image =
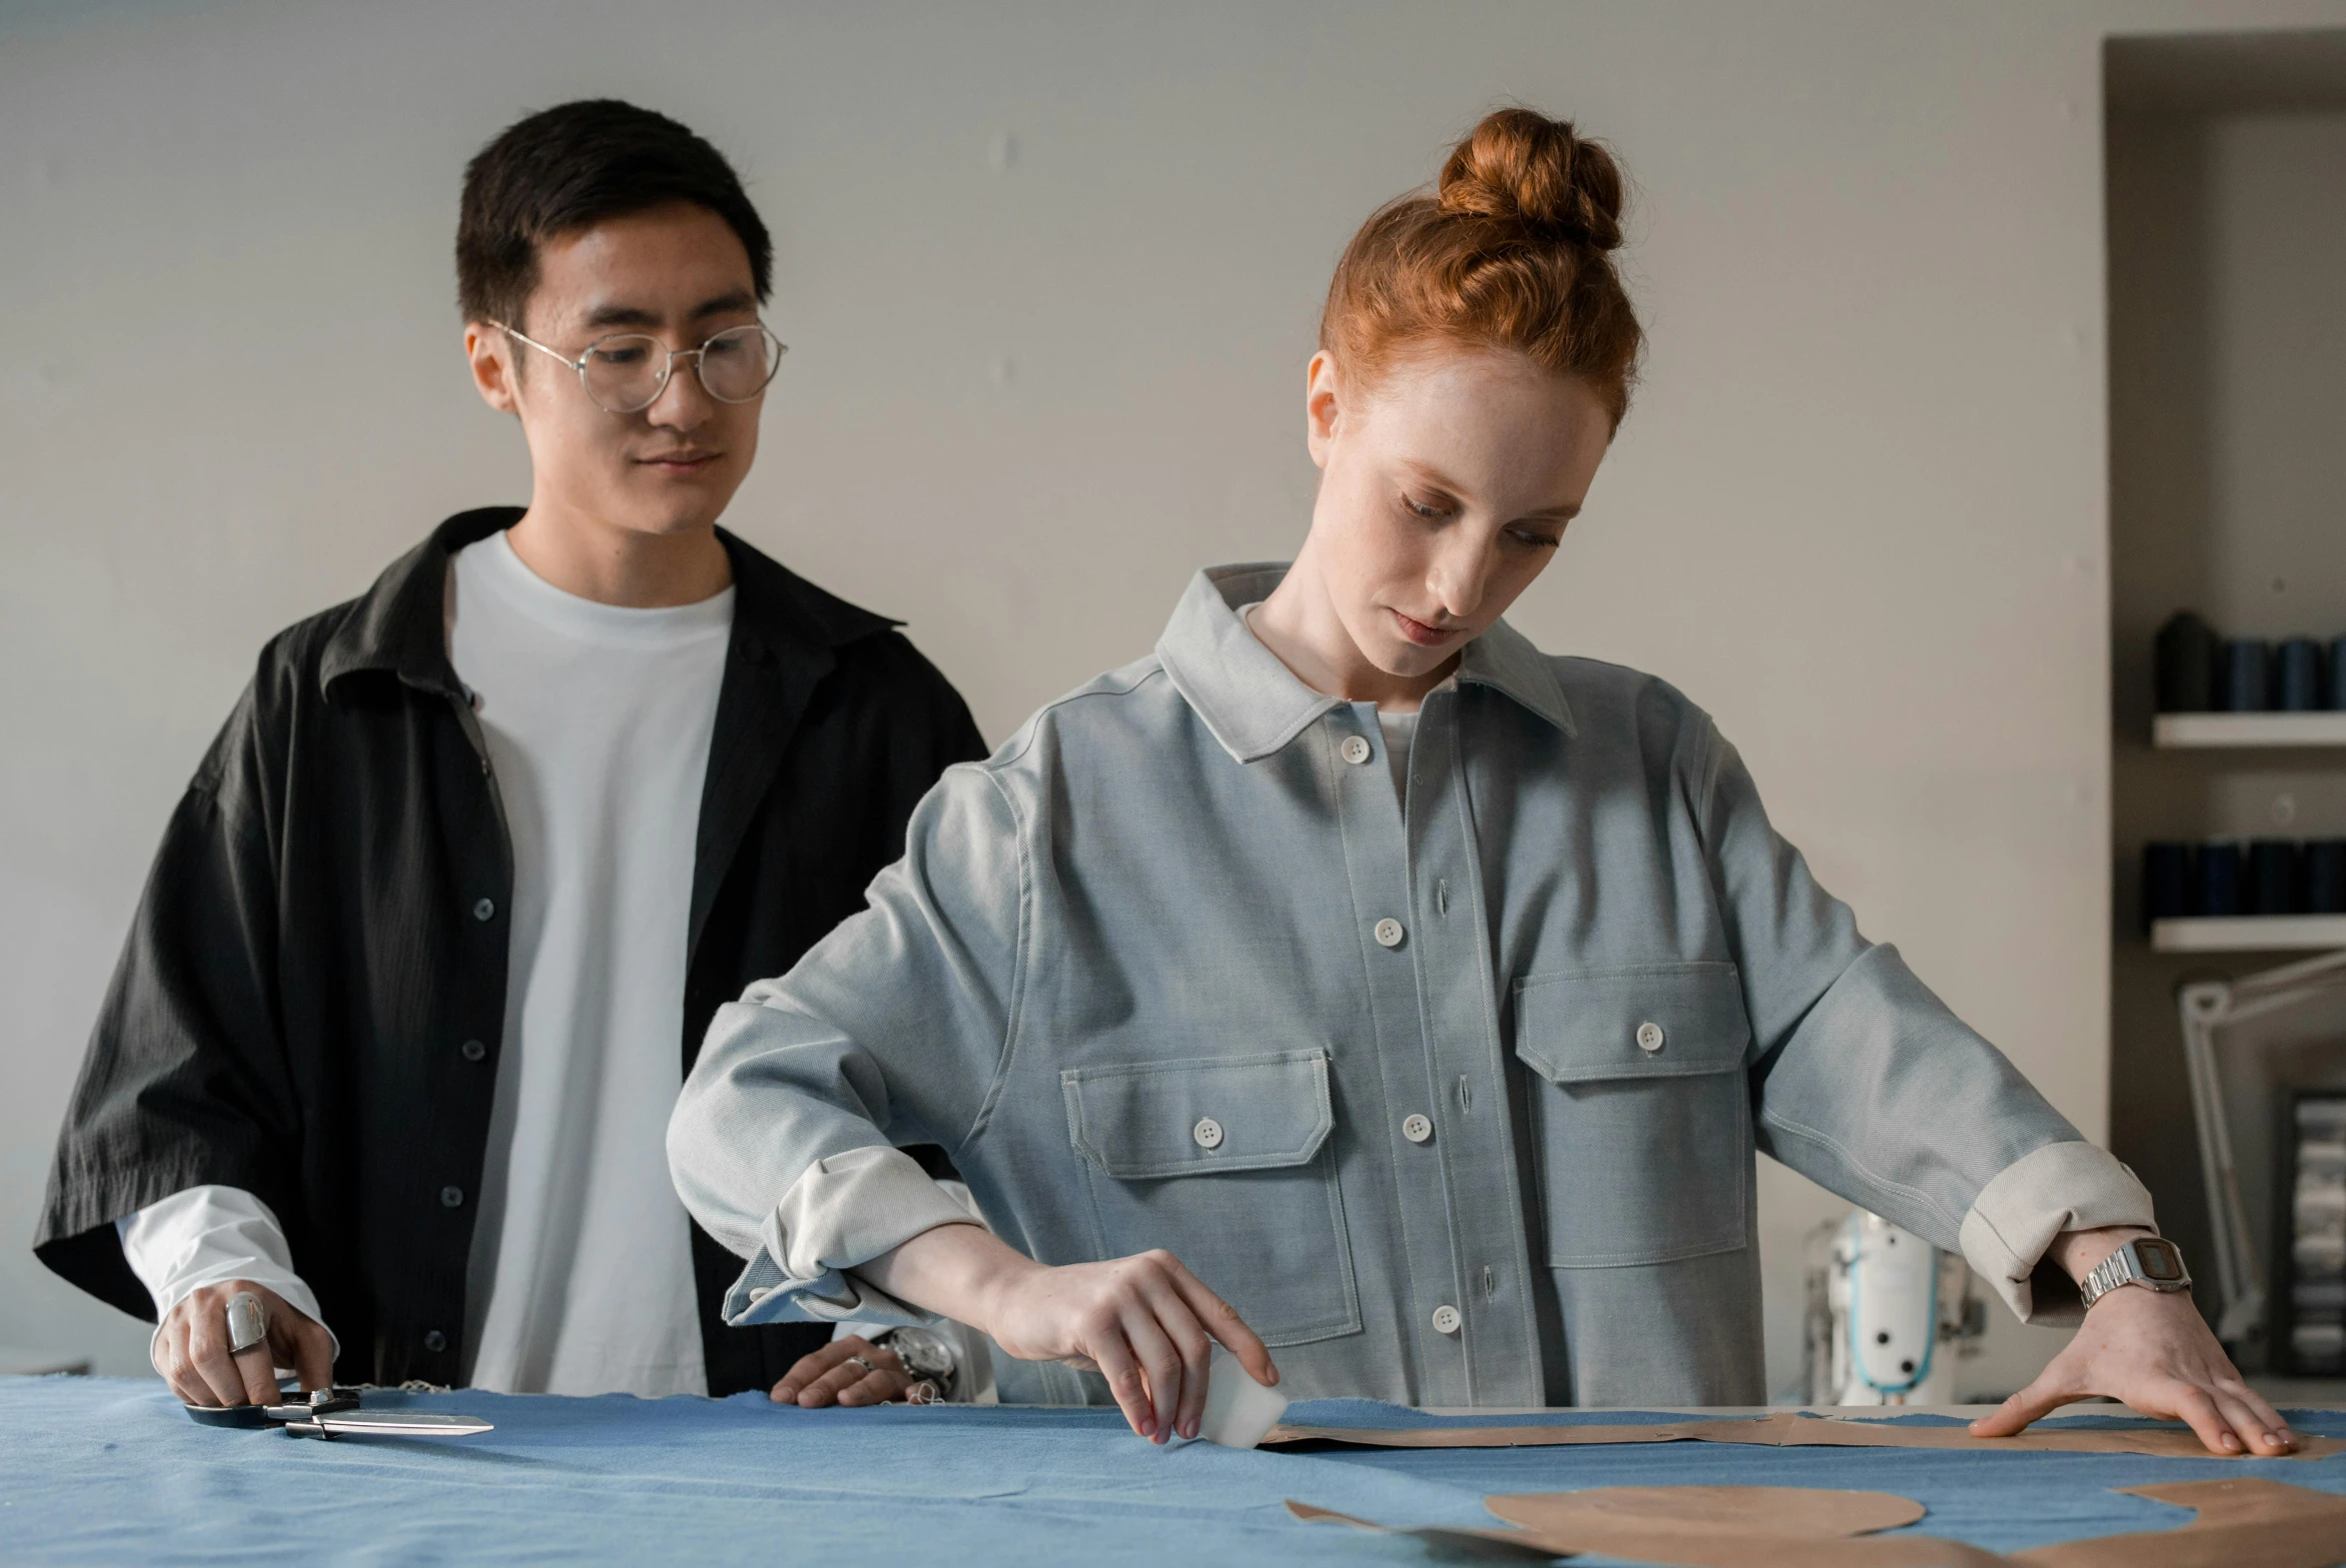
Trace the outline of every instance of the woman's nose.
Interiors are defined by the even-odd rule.
[[[1484,596],[1483,565],[1479,552],[1445,551],[1434,562],[1428,576],[1428,585],[1440,609],[1453,621],[1470,620]]]

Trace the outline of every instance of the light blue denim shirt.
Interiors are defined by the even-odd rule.
[[[750,1264],[727,1304],[731,1320],[915,1318],[853,1273],[856,1265],[935,1225],[967,1219],[894,1144],[942,1143],[1007,1241],[1055,1265],[1168,1248],[1231,1303],[1274,1350],[1289,1392],[1447,1405],[1750,1403],[1764,1397],[1753,1161],[1760,1150],[1942,1246],[1959,1246],[2022,1316],[2061,1310],[2031,1293],[2032,1272],[2060,1230],[2151,1219],[2148,1195],[1854,921],[1768,823],[1745,768],[1706,716],[1659,679],[1587,660],[1543,656],[1502,622],[1468,646],[1454,680],[1426,697],[1398,795],[1374,709],[1308,690],[1245,629],[1233,608],[1265,597],[1285,570],[1273,564],[1201,572],[1152,655],[1043,709],[987,763],[952,769],[914,816],[906,856],[873,883],[870,908],[718,1016],[670,1124],[670,1164],[687,1207]],[[1105,1398],[1103,1384],[1052,1366],[1002,1397]]]

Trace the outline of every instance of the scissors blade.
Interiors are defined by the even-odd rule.
[[[304,1424],[317,1426],[327,1435],[380,1435],[469,1436],[494,1430],[492,1423],[462,1414],[424,1411],[373,1411],[360,1409],[324,1415]]]

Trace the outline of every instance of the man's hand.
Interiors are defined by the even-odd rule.
[[[153,1346],[153,1364],[184,1403],[211,1406],[278,1403],[281,1397],[274,1368],[284,1365],[297,1371],[304,1392],[332,1385],[332,1341],[327,1329],[264,1286],[240,1279],[200,1286],[175,1305],[162,1324]],[[231,1298],[248,1290],[261,1300],[268,1324],[266,1341],[232,1357],[225,1309]]]
[[[2029,1387],[2015,1394],[1994,1414],[1971,1424],[1973,1436],[2008,1437],[2064,1404],[2098,1395],[2115,1398],[2142,1415],[2184,1420],[2212,1453],[2271,1457],[2293,1452],[2297,1440],[2281,1416],[2243,1381],[2186,1292],[2161,1293],[2130,1284],[2110,1291],[2094,1303],[2073,1339]],[[2081,1232],[2060,1239],[2079,1243],[2057,1260],[2080,1277],[2135,1231],[2127,1231],[2110,1241],[2108,1232]]]
[[[1053,1267],[1037,1263],[977,1225],[953,1224],[927,1231],[855,1270],[890,1295],[983,1329],[1013,1357],[1062,1361],[1104,1374],[1134,1431],[1155,1441],[1196,1436],[1207,1391],[1207,1371],[1213,1341],[1223,1344],[1259,1385],[1275,1385],[1279,1376],[1263,1344],[1232,1308],[1163,1249],[1102,1262]]]
[[[934,1402],[935,1384],[914,1377],[893,1350],[874,1346],[860,1335],[835,1340],[799,1360],[770,1393],[776,1403],[795,1403],[804,1408],[819,1408],[835,1404],[851,1407],[879,1404],[901,1399],[917,1403]],[[932,1398],[919,1398],[914,1390],[929,1389]],[[871,1371],[856,1363],[857,1358],[871,1363]]]

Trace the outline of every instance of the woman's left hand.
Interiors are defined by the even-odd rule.
[[[2272,1406],[2245,1384],[2186,1292],[2161,1293],[2129,1284],[2110,1291],[2093,1304],[2072,1340],[2031,1385],[2010,1397],[1997,1412],[1970,1425],[1973,1436],[2008,1437],[2064,1404],[2095,1396],[2114,1397],[2139,1414],[2184,1420],[2212,1453],[2274,1457],[2294,1451],[2296,1437]]]

